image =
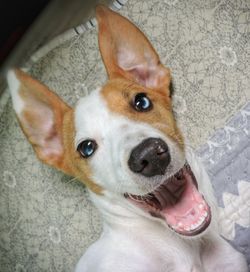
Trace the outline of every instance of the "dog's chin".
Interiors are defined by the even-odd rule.
[[[156,189],[145,195],[137,195],[126,193],[123,196],[130,201],[134,205],[138,207],[152,217],[162,219],[172,230],[181,235],[190,237],[192,236],[196,236],[204,232],[210,224],[212,215],[211,214],[211,210],[203,195],[199,191],[198,185],[195,177],[189,165],[185,164],[178,172],[171,177],[167,179],[159,186]]]

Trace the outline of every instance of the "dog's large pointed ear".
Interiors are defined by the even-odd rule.
[[[62,134],[64,114],[72,109],[64,103],[58,96],[47,88],[47,87],[20,70],[12,70],[8,72],[7,78],[12,98],[14,108],[23,131],[26,136],[33,147],[39,159],[46,163],[59,169],[68,174],[71,174],[65,162],[64,155],[63,136]]]
[[[160,61],[158,55],[148,40],[140,30],[128,20],[120,15],[105,7],[106,6],[99,5],[96,9],[96,13],[99,30],[99,45],[104,64],[110,79],[121,76],[136,82],[148,88],[163,89],[168,88],[170,83],[170,73],[169,69],[163,66]]]

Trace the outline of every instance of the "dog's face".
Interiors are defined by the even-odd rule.
[[[180,132],[173,117],[169,86],[170,82],[170,71],[162,65],[157,54],[145,36],[128,20],[104,7],[98,7],[97,16],[99,28],[99,46],[109,79],[105,85],[79,101],[74,110],[68,106],[45,86],[18,70],[9,74],[9,83],[13,99],[14,107],[23,130],[41,160],[83,181],[96,194],[103,196],[108,192],[119,197],[138,208],[148,215],[161,219],[177,232],[183,235],[194,235],[203,231],[209,225],[211,217],[209,207],[203,197],[197,189],[197,181],[189,166],[185,164],[184,143]]]
[[[87,168],[91,169],[91,177],[95,183],[108,190],[115,193],[127,193],[143,195],[151,191],[157,187],[165,180],[176,173],[184,165],[184,158],[183,145],[181,135],[174,121],[171,108],[171,102],[167,93],[158,93],[157,91],[151,90],[124,79],[117,79],[109,82],[102,88],[92,93],[90,96],[79,101],[76,107],[74,116],[75,120],[75,150],[78,150],[83,161]]]

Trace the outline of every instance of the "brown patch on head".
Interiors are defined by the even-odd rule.
[[[15,75],[20,82],[20,85],[17,91],[18,99],[22,99],[23,107],[22,111],[17,114],[19,122],[24,133],[31,144],[38,157],[41,161],[75,177],[85,183],[88,188],[97,194],[101,194],[102,188],[91,179],[91,170],[86,159],[81,158],[79,154],[75,149],[74,142],[75,137],[74,118],[74,111],[55,94],[44,85],[27,74],[19,70],[15,70]]]
[[[147,123],[163,132],[167,136],[171,138],[183,149],[183,139],[174,119],[173,115],[169,89],[171,78],[170,71],[161,63],[157,53],[145,35],[133,24],[127,19],[103,6],[99,6],[96,11],[99,29],[99,45],[102,57],[110,80],[102,89],[102,94],[107,103],[110,110],[134,120],[141,122]],[[153,104],[153,109],[147,112],[138,112],[131,106],[131,102],[136,94],[145,92]]]
[[[121,78],[117,78],[117,79],[109,81],[103,88],[101,92],[102,95],[106,101],[109,108],[112,111],[133,120],[140,122],[146,123],[159,130],[167,136],[176,142],[182,150],[184,149],[183,136],[178,128],[172,112],[172,105],[171,100],[167,93],[167,92],[156,90],[146,88],[135,83]],[[151,101],[153,105],[152,109],[146,112],[139,112],[135,110],[132,104],[134,97],[139,93],[145,93]]]

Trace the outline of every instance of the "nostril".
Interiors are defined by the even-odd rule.
[[[132,150],[130,157],[128,161],[128,164],[131,170],[136,173],[139,173],[145,176],[150,177],[157,175],[163,175],[165,172],[167,167],[170,162],[170,155],[169,150],[167,144],[163,140],[156,138],[148,138],[142,142]]]
[[[146,160],[142,160],[141,165],[142,163],[143,168],[144,168],[150,163]]]
[[[149,162],[146,160],[141,160],[143,161],[138,161],[138,167],[135,166],[133,169],[134,169],[134,172],[140,173],[144,171],[144,169],[148,166]]]

